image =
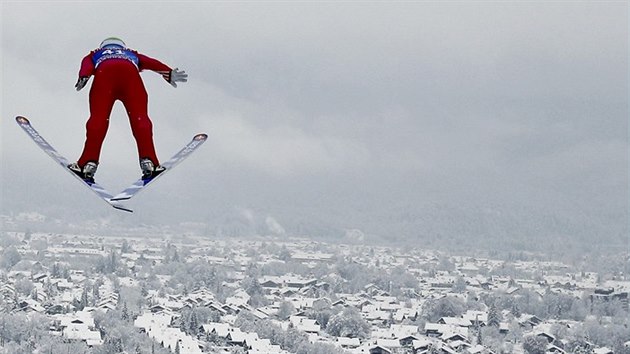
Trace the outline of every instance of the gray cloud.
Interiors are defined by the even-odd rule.
[[[368,204],[374,211],[405,200],[409,206],[443,200],[481,206],[485,203],[527,204],[577,215],[602,207],[625,208],[627,192],[627,5],[623,3],[373,3],[161,3],[149,6],[145,3],[27,3],[3,3],[2,24],[2,128],[3,210],[29,209],[76,191],[77,187],[20,133],[11,121],[16,114],[29,115],[38,129],[65,155],[74,160],[81,151],[87,114],[87,93],[72,90],[80,60],[106,36],[119,35],[141,52],[188,71],[190,81],[174,90],[155,73],[143,73],[149,94],[158,152],[164,160],[199,130],[211,134],[207,146],[135,203],[157,219],[161,212],[146,205],[172,194],[191,197],[191,202],[172,207],[178,215],[187,215],[211,201],[217,209],[232,204],[259,210],[270,209],[289,215],[304,204],[341,211]],[[136,176],[135,149],[122,106],[116,106],[98,178],[113,189],[123,187]],[[66,192],[25,184],[43,173]],[[69,210],[86,201],[87,193],[69,203]],[[278,222],[287,227],[281,215]]]

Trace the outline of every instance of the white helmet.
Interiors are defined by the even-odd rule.
[[[102,41],[100,45],[100,48],[103,48],[107,46],[115,46],[126,47],[125,43],[119,38],[115,37],[109,37]]]

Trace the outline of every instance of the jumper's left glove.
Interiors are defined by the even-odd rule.
[[[187,79],[188,75],[183,70],[181,71],[180,72],[178,68],[174,68],[169,74],[167,80],[172,86],[176,88],[177,86],[177,82],[187,82]]]
[[[89,79],[89,77],[79,77],[79,78],[76,84],[75,85],[76,90],[79,91],[86,85]]]

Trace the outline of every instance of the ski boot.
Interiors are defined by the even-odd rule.
[[[90,161],[85,164],[82,169],[76,162],[67,166],[70,170],[80,177],[80,178],[89,183],[95,183],[94,176],[98,167],[98,163]]]
[[[142,173],[142,180],[148,181],[156,177],[166,169],[162,165],[155,166],[151,159],[147,158],[141,158],[140,161],[140,166]]]

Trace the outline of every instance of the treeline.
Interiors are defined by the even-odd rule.
[[[527,344],[531,350],[527,353],[534,353],[541,344],[534,337],[541,328],[534,328],[525,319],[534,315],[540,320],[554,322],[547,329],[547,334],[554,336],[555,342],[564,347],[566,352],[577,353],[592,346],[612,348],[615,353],[630,353],[630,349],[624,345],[630,340],[630,320],[627,305],[620,301],[613,300],[609,301],[598,300],[592,301],[589,297],[579,298],[565,294],[548,291],[542,296],[531,290],[523,289],[517,294],[509,294],[498,292],[480,294],[468,293],[465,298],[450,296],[429,300],[423,305],[421,315],[417,322],[421,327],[427,322],[435,322],[444,317],[459,317],[469,310],[481,310],[489,312],[486,326],[473,327],[473,332],[479,342],[499,352],[518,342]],[[503,323],[507,324],[508,334],[501,334],[498,327]]]

